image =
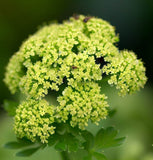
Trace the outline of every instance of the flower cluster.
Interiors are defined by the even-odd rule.
[[[49,104],[47,101],[43,100],[37,101],[31,99],[29,100],[28,100],[19,105],[16,111],[15,122],[15,126],[14,124],[15,133],[19,136],[17,137],[22,138],[26,135],[27,138],[34,142],[39,137],[41,141],[41,142],[46,143],[49,136],[55,133],[54,132],[55,127],[51,124],[54,123],[54,106],[50,105]]]
[[[106,118],[108,105],[106,99],[107,98],[102,92],[100,87],[97,82],[102,80],[103,74],[110,75],[110,78],[108,82],[111,85],[116,85],[119,90],[121,95],[125,95],[127,93],[132,93],[142,87],[143,87],[146,81],[145,70],[142,62],[138,60],[133,52],[123,51],[119,51],[115,44],[119,39],[115,33],[115,29],[107,22],[101,19],[93,17],[88,17],[82,15],[75,17],[71,17],[68,21],[64,21],[63,24],[51,24],[42,28],[24,42],[18,52],[11,58],[6,70],[5,78],[4,80],[12,93],[19,91],[27,98],[19,105],[16,111],[15,122],[15,131],[18,137],[26,137],[34,142],[38,138],[40,138],[41,142],[46,143],[49,136],[54,133],[55,128],[54,123],[66,122],[68,121],[72,127],[78,126],[81,130],[87,125],[89,119],[93,122],[97,123],[102,119]],[[58,106],[48,104],[46,96],[50,94],[50,91],[55,91],[60,93],[57,98]],[[98,59],[102,59],[99,63]],[[65,84],[63,89],[63,83]]]
[[[97,123],[101,119],[105,119],[107,114],[107,110],[106,107],[108,106],[107,101],[104,100],[107,98],[104,94],[100,94],[100,88],[97,83],[93,82],[87,82],[85,83],[78,83],[74,85],[76,87],[69,86],[63,91],[62,96],[59,96],[58,99],[59,105],[57,108],[57,113],[58,119],[61,119],[61,121],[66,122],[67,119],[68,121],[68,116],[70,116],[72,117],[70,123],[73,127],[77,125],[78,125],[80,129],[84,129],[84,127],[88,125],[88,120],[91,119],[91,121]]]
[[[116,85],[116,88],[120,90],[119,93],[119,95],[123,96],[127,94],[127,93],[131,94],[137,90],[138,90],[143,87],[146,82],[147,79],[145,75],[145,69],[142,62],[139,59],[138,61],[136,56],[133,52],[129,52],[125,50],[122,50],[119,55],[112,59],[111,62],[103,67],[103,72],[107,74],[107,75],[111,75],[109,80],[108,81],[109,84],[112,85]]]

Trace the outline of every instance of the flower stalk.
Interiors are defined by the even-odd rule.
[[[67,151],[64,151],[60,152],[60,153],[62,160],[71,160]]]

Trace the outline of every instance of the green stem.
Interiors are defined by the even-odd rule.
[[[63,151],[61,152],[60,152],[62,160],[70,160],[70,159],[69,155],[67,151]]]

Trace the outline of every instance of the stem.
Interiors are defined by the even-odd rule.
[[[67,151],[63,151],[61,152],[60,152],[62,160],[70,160],[70,159],[69,155]]]

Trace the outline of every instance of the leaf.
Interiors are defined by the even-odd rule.
[[[9,116],[15,116],[16,112],[16,109],[18,105],[18,103],[13,101],[8,100],[4,100],[3,105],[4,109],[7,111]]]
[[[60,135],[62,135],[66,132],[67,124],[62,123],[60,124],[56,124],[56,132]]]
[[[82,149],[83,147],[84,138],[81,136],[80,131],[78,128],[79,127],[72,127],[68,124],[67,123],[63,123],[61,124],[57,124],[56,131],[55,135],[57,136],[57,140],[55,140],[54,136],[50,138],[49,139],[49,144],[50,146],[55,144],[58,140],[58,142],[55,146],[56,151],[57,150],[64,151],[74,152],[78,150],[78,149]]]
[[[34,144],[31,142],[32,143],[28,142],[30,143],[23,142],[19,141],[21,142],[9,142],[4,145],[5,148],[12,149],[18,149]]]
[[[59,142],[55,145],[55,149],[59,151],[65,151],[74,152],[78,150],[80,146],[80,142],[76,137],[69,133],[67,133],[61,136],[59,136]]]
[[[109,107],[108,111],[108,115],[110,118],[114,116],[116,114],[117,110],[115,109],[110,109]]]
[[[49,146],[53,146],[58,140],[58,136],[59,135],[55,134],[51,136],[50,136],[48,140],[48,144]]]
[[[4,147],[10,149],[18,149],[26,146],[18,142],[9,142],[5,144]]]
[[[16,156],[22,157],[26,157],[30,156],[36,152],[40,147],[40,146],[36,148],[34,148],[26,149],[16,153]]]
[[[29,145],[33,145],[35,143],[33,142],[28,139],[24,137],[22,138],[17,138],[18,142],[24,144]]]
[[[89,155],[85,157],[84,156],[83,160],[92,160],[92,156],[90,155]]]
[[[96,152],[93,152],[93,156],[98,160],[107,160],[107,159],[104,154]]]
[[[47,144],[42,144],[41,146],[41,150],[42,149],[46,148]]]
[[[84,131],[81,132],[81,133],[83,137],[86,141],[84,144],[85,149],[87,149],[87,150],[93,147],[94,143],[94,136],[92,135],[93,134],[86,130]]]
[[[107,129],[102,129],[104,128],[100,129],[100,130],[97,134],[95,138],[95,148],[97,149],[101,149],[111,147],[118,146],[122,144],[125,139],[125,137],[120,138],[116,138],[118,131],[116,130],[112,127],[108,127]]]
[[[76,137],[71,134],[67,134],[65,137],[65,141],[67,145],[67,149],[69,152],[73,152],[77,151],[80,145],[79,140],[75,138]]]
[[[120,137],[122,138],[115,139],[115,143],[114,143],[113,147],[122,145],[124,142],[126,138],[127,137]]]
[[[64,141],[60,141],[55,145],[55,149],[58,151],[66,151],[67,148],[65,142]]]
[[[78,137],[79,135],[80,137],[80,131],[78,127],[72,127],[69,125],[68,129],[67,127],[67,132],[72,134],[73,135]]]

